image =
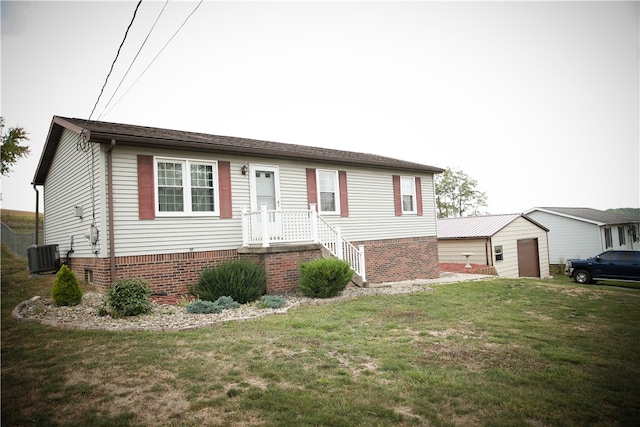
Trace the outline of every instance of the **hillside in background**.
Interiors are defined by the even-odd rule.
[[[635,220],[640,220],[640,208],[616,208],[614,209],[608,209],[607,212],[610,212],[624,217],[627,218]]]
[[[35,232],[35,212],[11,210],[7,209],[0,209],[0,220],[17,233],[24,233]],[[43,224],[44,214],[40,213],[39,216],[39,229],[43,230]]]

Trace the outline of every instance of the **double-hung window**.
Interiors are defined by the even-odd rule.
[[[401,177],[401,187],[402,209],[402,213],[416,213],[416,192],[415,177]]]
[[[619,244],[620,246],[624,246],[626,243],[625,229],[624,226],[618,226],[618,234]]]
[[[340,213],[340,205],[338,178],[338,171],[321,170],[317,170],[317,180],[319,200],[319,213]]]
[[[157,190],[157,211],[160,216],[183,215],[218,215],[218,209],[216,200],[218,192],[217,173],[217,164],[213,162],[190,160],[157,158],[155,162]]]
[[[610,227],[605,227],[604,229],[605,243],[605,247],[606,249],[614,247],[613,246],[613,244],[612,231]]]

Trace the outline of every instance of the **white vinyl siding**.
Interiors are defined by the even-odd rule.
[[[474,253],[469,258],[469,262],[473,264],[486,264],[491,262],[490,244],[488,239],[443,239],[438,241],[439,263],[454,263],[461,264],[466,263],[466,257],[461,253]],[[487,261],[487,255],[489,258]]]
[[[574,219],[568,218],[539,211],[533,211],[526,215],[549,229],[548,237],[549,243],[549,255],[551,264],[563,264],[567,259],[591,257],[604,251],[604,233],[598,225]]]
[[[146,151],[125,146],[116,146],[113,152],[116,256],[188,252],[193,251],[236,249],[242,245],[242,230],[241,215],[242,209],[251,207],[249,178],[241,173],[241,166],[255,164],[278,166],[280,182],[281,209],[307,209],[306,168],[322,169],[323,164],[280,160],[275,159],[271,162],[265,159],[247,156],[242,158],[215,155],[215,161],[230,161],[232,191],[233,219],[222,219],[215,217],[157,217],[153,220],[140,220],[138,215],[137,174],[137,154],[153,155],[164,158],[187,158],[204,161],[212,161],[214,156],[191,153],[178,153],[167,150]],[[424,216],[395,217],[391,175],[399,172],[379,169],[342,168],[347,174],[349,205],[349,218],[329,214],[324,218],[333,226],[341,226],[344,237],[351,241],[357,241],[432,236],[436,235],[434,188],[432,175],[421,175]]]
[[[44,223],[44,235],[46,244],[58,244],[61,257],[66,259],[66,254],[71,248],[71,240],[73,237],[73,257],[103,257],[108,255],[107,238],[104,216],[104,167],[104,153],[97,144],[90,144],[87,152],[77,149],[78,136],[74,133],[64,129],[58,148],[52,162],[50,171],[46,179],[43,193],[45,218]],[[93,221],[99,231],[99,244],[92,248],[88,239],[83,236],[87,233]],[[83,209],[83,218],[76,217],[73,210],[77,205]]]

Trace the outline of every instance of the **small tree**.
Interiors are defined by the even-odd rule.
[[[435,184],[436,200],[439,218],[447,218],[478,215],[480,206],[487,207],[487,197],[485,193],[477,190],[477,181],[473,179],[461,170],[454,170],[448,167],[442,174],[436,175]]]
[[[77,305],[81,302],[83,293],[77,280],[72,270],[64,264],[62,266],[56,275],[52,290],[52,297],[56,305],[61,306],[73,306]]]
[[[7,134],[4,133],[4,118],[0,116],[0,132],[2,135],[2,144],[0,152],[1,161],[0,166],[0,174],[3,176],[7,176],[11,171],[11,166],[17,162],[22,157],[29,155],[29,147],[25,145],[21,145],[21,143],[29,140],[26,131],[22,128],[18,127],[10,128]]]

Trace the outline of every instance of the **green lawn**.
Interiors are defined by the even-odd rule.
[[[181,333],[128,332],[124,333],[64,330],[14,320],[9,313],[18,303],[35,295],[48,295],[53,278],[28,279],[25,262],[12,258],[2,251],[2,425],[113,425],[377,426],[398,425],[461,426],[478,425],[501,426],[632,426],[640,420],[640,292],[632,289],[578,285],[564,280],[503,279],[434,286],[435,291],[407,295],[366,297],[328,305],[298,307],[287,314]]]

